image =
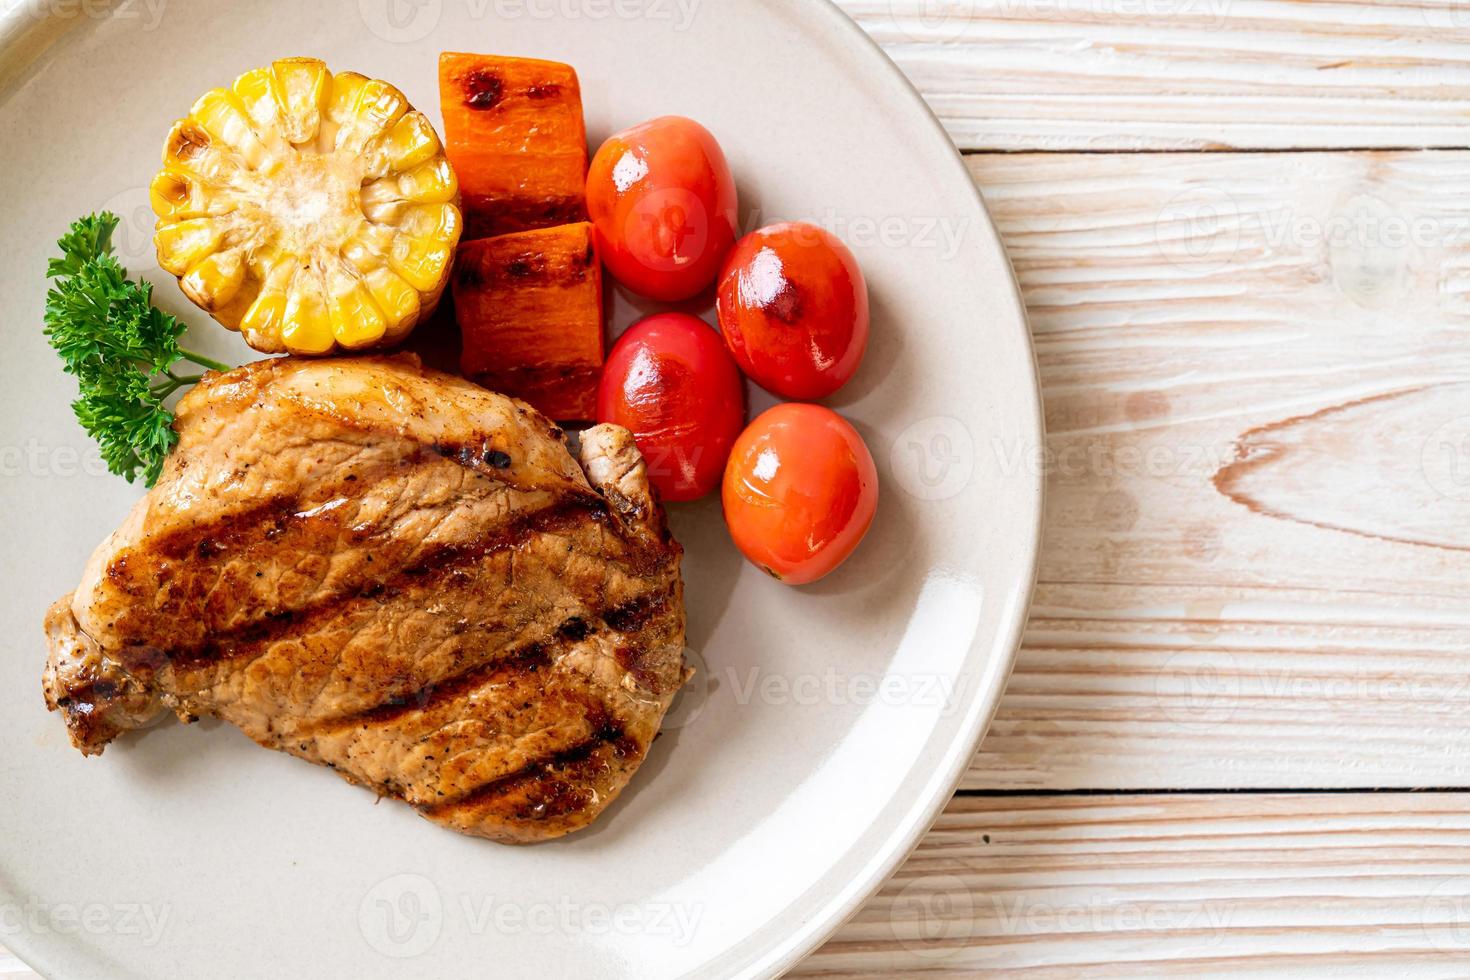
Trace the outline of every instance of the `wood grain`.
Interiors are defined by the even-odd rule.
[[[1029,308],[1046,403],[1049,495],[1038,590],[1023,650],[997,717],[965,784],[975,788],[1397,787],[1470,785],[1470,412],[1470,152],[974,156],[968,160],[1010,251]],[[1014,465],[1015,453],[975,433],[976,450],[993,465]]]
[[[981,150],[1077,150],[1464,147],[1470,142],[1470,5],[1462,0],[1324,2],[1287,0],[838,0],[843,8],[882,46],[918,87],[962,148]]]
[[[954,801],[906,865],[830,942],[791,975],[842,978],[882,975],[929,977],[1017,976],[1034,977],[1250,976],[1255,977],[1463,977],[1470,952],[1470,816],[1458,794],[1295,794],[1291,795],[963,798]]]

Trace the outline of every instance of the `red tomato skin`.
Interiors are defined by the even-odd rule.
[[[598,390],[597,421],[619,424],[633,433],[652,482],[664,501],[689,501],[705,496],[719,484],[730,450],[741,430],[745,417],[744,383],[735,364],[713,327],[699,319],[683,313],[662,313],[639,320],[619,338],[606,360]]]
[[[787,399],[810,400],[827,397],[847,383],[856,372],[867,349],[870,329],[869,297],[865,281],[855,256],[834,234],[814,225],[796,222],[765,227],[741,238],[727,261],[718,287],[717,310],[722,333],[741,370],[764,388]]]
[[[663,302],[679,302],[700,294],[713,283],[735,241],[737,225],[737,194],[732,172],[715,137],[699,123],[683,117],[665,115],[613,135],[599,148],[589,167],[585,197],[602,259],[613,276],[634,293]]]
[[[722,485],[722,501],[728,529],[736,545],[748,560],[788,585],[809,584],[829,574],[853,553],[870,528],[878,507],[879,487],[875,463],[861,436],[845,419],[823,406],[787,402],[762,413],[742,432],[731,453]]]

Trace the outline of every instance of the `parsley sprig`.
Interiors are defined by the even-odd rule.
[[[71,406],[84,429],[96,439],[109,470],[133,482],[140,470],[148,487],[156,482],[166,457],[177,441],[173,413],[164,407],[165,400],[175,392],[200,380],[203,374],[177,374],[175,368],[181,360],[206,369],[229,370],[229,366],[179,347],[186,326],[151,304],[151,283],[132,281],[113,255],[111,237],[120,219],[106,211],[78,219],[58,242],[62,257],[49,260],[46,277],[54,281],[46,300],[44,333],[64,362],[64,370],[78,379],[79,397]]]

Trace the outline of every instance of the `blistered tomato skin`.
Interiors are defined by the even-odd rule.
[[[718,317],[724,339],[742,370],[765,389],[787,398],[807,400],[825,398],[846,384],[856,372],[867,349],[870,326],[869,300],[865,281],[854,254],[835,236],[820,227],[803,223],[786,223],[760,229],[739,240],[723,271],[717,295]]]
[[[813,583],[831,572],[853,553],[871,526],[877,507],[879,493],[876,466],[861,436],[845,419],[823,406],[789,403],[774,407],[756,418],[737,440],[726,468],[722,489],[724,513],[732,539],[748,560],[788,585]]]
[[[666,313],[648,317],[632,325],[616,342],[606,361],[598,391],[597,421],[620,424],[633,433],[651,480],[664,501],[690,501],[705,496],[719,484],[730,452],[745,420],[744,381],[715,329],[700,319],[681,313]]]
[[[586,191],[587,205],[602,259],[614,277],[633,292],[659,301],[678,302],[695,296],[712,286],[735,240],[737,224],[737,192],[731,171],[717,140],[706,128],[687,118],[666,115],[615,134],[602,145],[590,164]]]

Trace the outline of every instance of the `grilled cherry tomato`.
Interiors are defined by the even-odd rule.
[[[604,143],[591,162],[586,185],[587,206],[602,259],[615,278],[637,294],[661,301],[676,302],[691,298],[712,285],[736,237],[737,198],[734,180],[719,143],[703,126],[687,118],[666,115],[615,134]]]
[[[871,526],[879,498],[876,466],[861,436],[848,422],[826,407],[788,402],[770,409],[756,418],[737,440],[724,473],[722,494],[725,518],[734,543],[749,560],[786,584],[807,584],[825,576],[851,555]]]
[[[604,366],[598,392],[597,421],[617,423],[631,431],[644,458],[650,479],[665,501],[688,501],[704,496],[719,483],[729,454],[744,422],[744,384],[738,370],[716,331],[702,320],[679,312],[653,315],[634,324],[617,340]]]
[[[855,257],[837,237],[817,226],[803,223],[784,223],[760,229],[740,239],[724,267],[717,295],[718,318],[725,340],[741,369],[761,386],[788,399],[817,399],[830,395],[852,378],[866,351],[869,333],[869,302],[865,281]]]

